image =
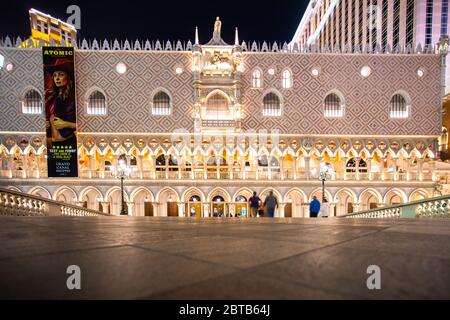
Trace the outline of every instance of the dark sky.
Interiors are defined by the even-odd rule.
[[[29,36],[29,24],[28,11],[31,7],[44,12],[65,21],[67,20],[66,8],[73,3],[81,7],[81,30],[78,37],[92,39],[122,39],[177,40],[194,40],[194,27],[199,26],[200,42],[205,43],[211,39],[215,17],[220,15],[222,23],[222,37],[229,43],[233,43],[234,31],[235,26],[239,28],[240,40],[270,41],[289,42],[292,38],[309,0],[267,0],[263,1],[251,0],[206,1],[202,0],[173,1],[169,0],[133,0],[117,1],[95,0],[64,0],[54,1],[32,0],[6,0],[1,3],[2,11],[0,22],[0,38],[8,35],[25,37]]]

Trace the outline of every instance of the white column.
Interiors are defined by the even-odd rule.
[[[27,178],[28,174],[28,160],[29,156],[28,154],[24,154],[22,157],[22,167],[23,171],[22,176],[23,178]]]
[[[433,159],[429,161],[429,165],[431,177],[432,181],[436,181],[437,180],[436,177],[436,161]]]
[[[165,178],[166,180],[169,179],[169,156],[167,155],[165,155]]]
[[[309,180],[310,178],[310,156],[308,155],[309,156],[305,156],[304,161],[305,159],[305,169],[306,179]]]
[[[330,202],[329,207],[329,217],[331,217],[335,216],[335,209],[336,203]]]
[[[102,206],[102,212],[107,214],[109,210],[108,211],[109,207],[109,202],[101,202]]]
[[[293,179],[296,180],[297,178],[297,174],[298,166],[297,162],[298,160],[298,156],[295,155],[293,158],[294,158],[294,172]]]
[[[153,210],[153,216],[160,216],[160,214],[159,210],[160,204],[156,202],[152,202]]]
[[[279,162],[280,173],[281,175],[281,180],[284,180],[285,179],[284,168],[284,164],[283,164],[285,157],[283,156],[281,156]]]
[[[368,176],[368,180],[373,180],[372,167],[372,158],[370,157],[366,159],[367,163],[367,168]]]
[[[126,202],[127,207],[128,211],[127,209],[127,213],[129,216],[133,216],[136,214],[134,213],[135,203],[133,202]]]
[[[194,180],[195,178],[195,173],[194,168],[195,162],[195,158],[192,154],[191,157],[191,179]]]
[[[210,205],[209,203],[203,203],[203,217],[209,217]]]
[[[180,217],[184,217],[184,212],[185,204],[181,202],[179,203],[177,203],[178,209],[178,216]]]
[[[406,158],[405,160],[406,166],[406,179],[407,181],[411,181],[411,175],[410,160],[411,160],[410,158]]]
[[[100,178],[105,178],[105,155],[100,155]]]
[[[234,163],[232,156],[228,156],[227,162],[228,162],[229,179],[233,180],[233,161]]]
[[[309,208],[309,204],[307,203],[303,203],[302,205],[303,213],[303,217],[305,218],[309,218],[310,216]]]
[[[152,160],[152,171],[153,169],[152,173],[153,179],[156,179],[156,159],[157,159],[156,155],[153,155],[151,156]]]
[[[393,160],[393,164],[394,168],[393,178],[395,181],[399,180],[399,177],[397,167],[398,158],[396,157],[391,160]]]
[[[278,210],[277,208],[278,214],[275,216],[279,217],[285,218],[285,209],[286,203],[279,203],[279,205]]]
[[[139,163],[138,162],[139,168],[139,175],[140,179],[143,179],[144,178],[143,161],[143,156],[141,153],[138,157]]]

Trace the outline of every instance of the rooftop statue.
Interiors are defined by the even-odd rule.
[[[216,20],[214,26],[213,36],[211,40],[206,44],[209,45],[227,45],[223,40],[221,37],[221,26],[222,24],[220,20],[220,17],[216,17]]]

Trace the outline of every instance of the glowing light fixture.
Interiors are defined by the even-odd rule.
[[[367,66],[364,66],[361,70],[361,75],[366,78],[367,77],[371,74],[371,68]]]
[[[269,68],[271,69],[268,69],[268,74],[270,75],[274,75],[275,74],[275,70],[273,68]]]
[[[8,63],[6,66],[6,70],[9,72],[13,70],[13,66],[14,67],[12,63]]]
[[[127,68],[125,64],[123,63],[118,63],[116,66],[116,71],[120,74],[124,74],[127,70]]]
[[[311,72],[313,76],[318,76],[319,74],[319,69],[317,68],[313,68]]]
[[[424,70],[422,69],[418,69],[417,72],[418,77],[420,77],[420,78],[424,76]]]
[[[175,70],[176,74],[181,74],[183,71],[184,70],[180,67],[177,67]]]

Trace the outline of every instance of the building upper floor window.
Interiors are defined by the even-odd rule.
[[[390,105],[390,117],[393,118],[406,118],[409,116],[410,108],[410,103],[408,103],[407,99],[401,94],[397,93],[391,98]]]
[[[261,71],[258,69],[257,69],[253,71],[252,78],[252,87],[255,88],[261,88],[262,86]]]
[[[41,114],[43,110],[43,104],[42,97],[38,91],[34,89],[30,89],[24,94],[22,102],[22,112],[25,114]]]
[[[87,106],[87,114],[92,115],[106,115],[107,113],[106,99],[105,95],[101,92],[97,90],[96,90],[89,95]]]
[[[171,99],[167,93],[163,91],[159,91],[154,95],[153,99],[152,110],[152,114],[155,115],[170,115],[171,113]]]
[[[286,89],[287,89],[291,88],[293,83],[292,76],[291,72],[288,70],[284,70],[282,74],[282,87]]]
[[[344,113],[344,102],[338,94],[334,93],[331,93],[326,96],[324,103],[324,116],[327,117],[343,117]]]
[[[263,116],[281,116],[281,103],[280,99],[277,94],[273,93],[274,92],[269,92],[264,96],[263,101]]]

